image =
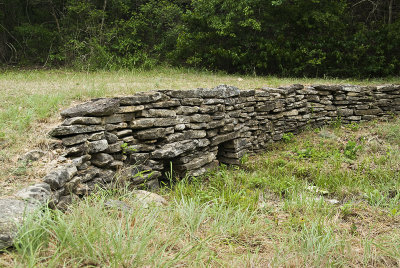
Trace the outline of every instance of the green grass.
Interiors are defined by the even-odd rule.
[[[5,254],[2,259],[4,266],[31,267],[168,267],[174,266],[197,267],[352,267],[398,267],[400,263],[400,148],[398,127],[400,122],[399,118],[389,122],[372,122],[358,125],[346,126],[339,124],[308,131],[296,136],[289,135],[284,141],[272,145],[268,151],[256,156],[244,157],[242,168],[231,168],[224,166],[199,178],[185,178],[170,186],[166,186],[159,192],[169,201],[167,206],[144,208],[135,201],[128,190],[103,191],[71,206],[66,213],[47,210],[26,223],[20,234],[16,249]],[[110,198],[124,201],[133,207],[132,213],[105,207],[104,202]]]

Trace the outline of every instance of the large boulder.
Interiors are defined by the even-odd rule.
[[[7,248],[13,245],[13,241],[18,233],[18,230],[24,222],[25,219],[36,210],[38,209],[39,205],[38,203],[32,203],[16,199],[0,199],[0,250]]]

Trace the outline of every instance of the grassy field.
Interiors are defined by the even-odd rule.
[[[216,267],[399,267],[400,261],[400,118],[387,122],[371,122],[366,124],[343,126],[339,120],[330,126],[305,132],[297,136],[285,135],[283,141],[274,145],[264,154],[244,158],[241,169],[224,167],[196,180],[185,179],[169,188],[163,188],[161,193],[169,202],[168,206],[143,209],[130,195],[129,191],[101,192],[85,201],[74,204],[65,214],[55,211],[49,211],[32,219],[22,230],[16,249],[0,255],[0,267],[168,267],[172,266],[199,267],[209,266]],[[17,162],[18,155],[35,148],[48,150],[49,140],[46,134],[59,121],[58,110],[73,103],[96,97],[123,95],[154,89],[184,89],[228,84],[243,88],[252,88],[300,83],[307,84],[320,83],[329,84],[336,83],[369,84],[400,83],[400,79],[367,81],[311,79],[282,79],[274,77],[251,77],[171,69],[161,69],[152,71],[79,73],[70,71],[8,71],[0,74],[0,195],[6,195],[41,178],[53,159],[50,153],[40,161],[28,167]],[[132,213],[106,208],[104,203],[108,198],[123,200],[134,208]]]
[[[393,121],[344,126],[337,122],[331,126],[307,131],[297,136],[286,135],[283,141],[273,145],[266,153],[256,156],[243,158],[243,168],[223,167],[195,180],[184,179],[170,188],[163,188],[161,194],[170,202],[165,207],[142,208],[126,190],[101,192],[84,201],[75,203],[65,214],[55,211],[47,211],[44,215],[34,218],[23,228],[15,250],[4,254],[0,259],[0,265],[14,267],[248,267],[400,267],[400,118]],[[130,213],[113,208],[108,208],[103,204],[110,198],[124,201],[135,209]]]

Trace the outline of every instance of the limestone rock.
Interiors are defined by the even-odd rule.
[[[142,105],[138,105],[136,106],[123,106],[119,107],[118,112],[119,113],[131,113],[143,110],[144,109],[146,108]]]
[[[21,157],[19,159],[20,161],[28,163],[29,162],[31,162],[39,160],[41,157],[45,155],[45,152],[41,150],[33,150],[26,153]]]
[[[139,131],[135,133],[136,137],[141,140],[149,140],[156,139],[164,137],[168,134],[174,133],[172,132],[175,130],[169,130],[166,128],[151,128],[153,129],[148,129]]]
[[[105,132],[105,137],[108,143],[111,144],[116,143],[118,140],[118,136],[114,134],[109,132]]]
[[[0,249],[4,249],[13,245],[13,241],[17,233],[19,228],[27,217],[38,209],[38,204],[35,204],[20,200],[14,199],[0,199]]]
[[[216,157],[214,153],[210,152],[211,153],[206,153],[203,155],[192,160],[192,161],[178,167],[178,169],[183,171],[194,170],[204,166],[205,165],[212,162],[212,161],[216,159]]]
[[[152,205],[159,206],[163,206],[168,204],[167,200],[161,196],[155,193],[150,192],[142,190],[136,190],[132,192],[133,196],[138,202],[142,204],[143,207],[147,208],[151,206]]]
[[[190,117],[190,122],[199,123],[203,123],[210,122],[212,119],[210,115],[206,115],[196,114]]]
[[[59,126],[52,130],[49,134],[50,136],[57,137],[70,135],[74,135],[84,133],[88,133],[101,131],[105,130],[103,126],[95,125],[85,126],[87,125],[73,125],[69,126]]]
[[[103,118],[103,122],[106,124],[121,123],[130,121],[134,119],[134,116],[135,115],[126,113],[127,114],[114,114],[107,117]]]
[[[77,144],[82,143],[86,141],[87,141],[88,137],[86,134],[79,134],[81,135],[70,136],[72,137],[67,137],[62,139],[62,142],[64,146],[71,146]]]
[[[108,147],[108,143],[107,140],[101,140],[97,141],[89,142],[88,147],[89,145],[88,153],[90,154],[97,153],[105,151]]]
[[[103,139],[105,139],[105,135],[104,131],[102,131],[100,132],[88,134],[88,140],[91,141],[97,141]]]
[[[107,150],[103,151],[106,153],[114,153],[121,152],[122,150],[122,146],[124,143],[123,141],[119,141],[117,142],[112,144],[108,146]]]
[[[67,126],[72,125],[97,125],[101,124],[102,121],[101,118],[93,117],[72,117],[74,118],[66,118],[62,124],[63,125]]]
[[[173,158],[186,152],[195,149],[197,144],[194,140],[184,140],[186,141],[181,141],[168,144],[159,149],[155,150],[151,155],[153,158],[157,159],[161,159],[165,158],[168,159]]]
[[[160,109],[148,109],[150,110],[146,110],[142,111],[141,115],[145,117],[176,117],[176,113],[174,110]]]
[[[342,87],[338,85],[313,85],[311,86],[317,90],[326,91],[331,91],[336,92],[342,89]]]
[[[219,135],[211,139],[211,144],[213,145],[217,145],[223,142],[225,142],[236,138],[240,135],[239,134],[238,132],[234,132],[226,134],[223,135]]]
[[[89,148],[87,143],[83,143],[78,145],[67,149],[66,156],[78,156],[89,153],[88,152]]]
[[[22,199],[29,201],[36,202],[43,204],[50,200],[51,194],[51,192],[50,185],[46,183],[39,183],[34,185],[26,187],[16,193],[15,196]]]
[[[92,155],[91,163],[96,166],[99,167],[104,167],[111,163],[114,159],[111,155],[104,153],[100,153]]]
[[[151,103],[159,101],[167,100],[168,98],[165,94],[158,92],[141,92],[139,93],[138,93],[133,96],[127,97],[123,97],[119,98],[120,104],[125,106],[126,105],[140,105],[146,103]]]
[[[61,112],[61,116],[66,117],[70,117],[93,116],[101,116],[110,115],[118,111],[119,103],[118,99],[100,99],[98,100],[92,101],[80,104],[73,107],[67,109]]]
[[[77,167],[79,167],[83,165],[83,164],[91,159],[91,155],[85,155],[72,159],[73,166],[74,164]]]
[[[66,182],[67,182],[77,173],[77,169],[76,166],[72,165],[66,165],[62,167],[60,167],[52,171],[43,178],[43,181],[50,185],[51,189],[55,190],[59,189],[64,186]]]

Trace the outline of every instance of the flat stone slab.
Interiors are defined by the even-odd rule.
[[[119,99],[100,99],[98,100],[92,101],[80,104],[73,107],[67,109],[61,112],[61,116],[67,118],[73,117],[92,116],[104,116],[113,114],[117,112],[119,107]]]

